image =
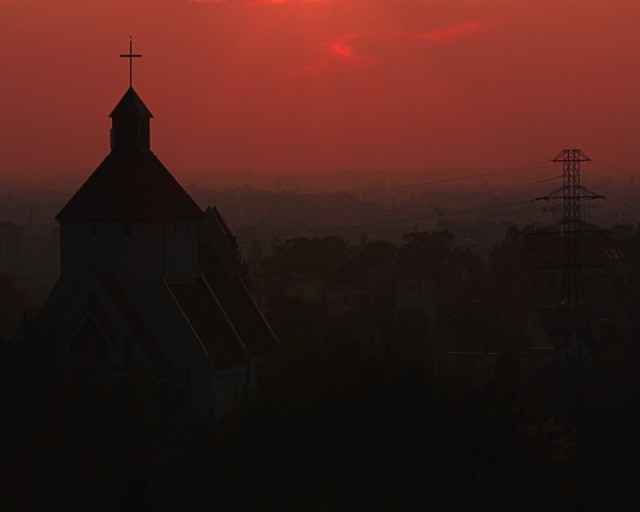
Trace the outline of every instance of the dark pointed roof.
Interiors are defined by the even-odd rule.
[[[111,152],[57,215],[56,221],[139,221],[160,220],[164,221],[200,219],[203,214],[200,208],[152,152],[148,151],[133,151],[129,152]]]
[[[158,220],[163,221],[200,219],[203,214],[202,210],[149,149],[149,119],[153,116],[131,86],[110,115],[113,120],[112,138],[118,139],[118,144],[113,143],[111,152],[57,215],[56,220],[61,221],[141,221]],[[145,141],[140,139],[141,132],[146,132]]]
[[[110,115],[111,118],[118,117],[152,118],[153,116],[147,107],[132,87],[130,87]]]

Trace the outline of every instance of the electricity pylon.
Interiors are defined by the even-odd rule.
[[[580,149],[564,149],[551,161],[563,164],[563,185],[546,196],[536,199],[546,201],[563,200],[563,219],[554,232],[562,234],[564,246],[561,287],[554,347],[558,355],[568,362],[574,350],[578,363],[582,364],[588,360],[590,353],[588,345],[590,337],[589,321],[582,269],[581,236],[584,231],[584,201],[603,198],[603,196],[594,193],[580,184],[580,172],[581,162],[587,162],[591,160]]]

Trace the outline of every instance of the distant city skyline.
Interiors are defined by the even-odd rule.
[[[0,84],[3,112],[0,121],[0,171],[14,171],[29,179],[61,173],[88,175],[109,151],[108,113],[129,86],[128,62],[118,56],[129,51],[129,35],[134,37],[134,52],[144,56],[134,62],[134,85],[154,115],[150,146],[168,166],[189,178],[207,170],[232,172],[242,170],[296,172],[374,169],[391,170],[487,169],[532,164],[552,158],[563,147],[580,147],[591,157],[633,172],[640,161],[640,75],[631,58],[640,52],[638,30],[640,4],[632,0],[596,1],[416,0],[208,0],[113,0],[109,2],[3,0],[0,62],[5,78]]]

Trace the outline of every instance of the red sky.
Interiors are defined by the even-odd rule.
[[[0,0],[0,102],[0,168],[35,176],[35,170],[89,173],[108,151],[108,115],[128,86],[128,63],[117,56],[128,51],[128,36],[134,34],[134,49],[145,55],[135,66],[134,86],[155,116],[152,127],[152,148],[169,168],[184,171],[253,169],[290,171],[356,169],[487,169],[521,165],[550,160],[562,147],[581,147],[591,158],[634,170],[640,161],[640,2],[635,0]]]

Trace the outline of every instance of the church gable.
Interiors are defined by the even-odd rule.
[[[108,342],[105,335],[104,330],[98,327],[95,317],[91,315],[84,315],[79,327],[69,338],[69,347],[77,362],[83,365],[95,365],[103,363],[110,351],[112,343]]]
[[[141,152],[121,154],[112,151],[59,213],[56,219],[61,222],[70,221],[151,221],[196,220],[201,218],[203,212],[152,152]]]
[[[114,274],[109,272],[99,274],[100,282],[114,305],[126,323],[129,330],[133,338],[138,341],[142,350],[148,358],[151,363],[158,365],[167,366],[169,362],[158,344],[148,329],[139,312],[126,292]]]
[[[168,366],[168,361],[129,297],[113,274],[90,272],[81,285],[68,300],[63,309],[50,312],[56,316],[56,330],[64,351],[71,360],[78,363],[120,365],[147,365]]]
[[[88,317],[92,318],[97,327],[103,332],[106,338],[113,344],[119,335],[118,330],[93,294],[90,294],[82,305],[73,319],[66,328],[64,336],[68,338],[72,337],[78,329],[80,325],[84,323]]]

